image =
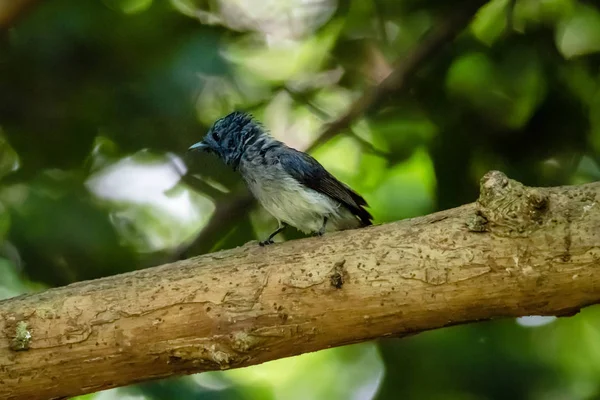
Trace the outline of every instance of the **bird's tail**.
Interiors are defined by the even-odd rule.
[[[373,224],[372,223],[373,218],[371,214],[364,208],[369,206],[368,205],[365,199],[360,195],[348,187],[347,187],[350,194],[356,206],[351,210],[358,218],[361,222],[361,227],[369,226]]]
[[[359,218],[361,222],[361,226],[363,227],[372,225],[372,220],[373,218],[371,214],[362,206],[358,207],[358,211],[355,215]]]

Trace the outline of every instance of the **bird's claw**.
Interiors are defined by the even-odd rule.
[[[267,245],[274,244],[274,241],[271,239],[266,239],[268,240],[260,241],[259,244],[262,248],[263,247]]]

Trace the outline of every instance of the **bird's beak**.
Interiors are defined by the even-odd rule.
[[[188,151],[199,151],[201,150],[206,151],[210,149],[210,147],[205,143],[201,141],[193,145],[188,148]]]

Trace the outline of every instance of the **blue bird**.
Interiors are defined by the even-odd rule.
[[[360,195],[334,177],[317,161],[310,155],[291,148],[273,138],[260,123],[247,113],[236,111],[216,121],[201,142],[192,145],[189,150],[202,150],[214,153],[229,166],[240,173],[251,192],[263,207],[278,220],[280,226],[265,240],[260,242],[261,246],[272,244],[275,236],[290,225],[305,233],[323,235],[326,230],[342,230],[372,225],[372,216],[365,208],[368,204]]]

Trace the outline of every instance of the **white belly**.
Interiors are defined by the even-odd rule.
[[[279,221],[284,222],[306,233],[311,233],[319,231],[323,225],[324,217],[328,218],[327,230],[335,230],[359,227],[359,221],[354,215],[338,202],[325,195],[301,185],[298,181],[286,174],[281,173],[271,179],[265,179],[263,175],[259,180],[246,176],[246,181],[250,190],[265,209]]]

